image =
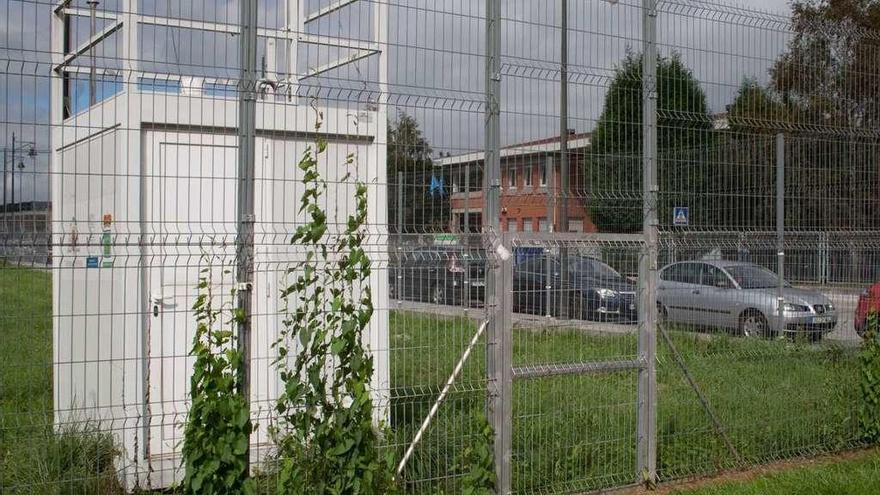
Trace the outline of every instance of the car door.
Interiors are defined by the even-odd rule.
[[[700,312],[695,305],[695,301],[700,292],[700,263],[690,262],[682,262],[671,266],[664,270],[665,281],[661,277],[661,295],[660,299],[667,313],[668,321],[695,324],[700,321]]]
[[[517,266],[515,270],[514,283],[515,299],[517,310],[538,314],[545,314],[548,282],[547,277],[547,267],[555,263],[546,257],[542,256],[528,259]]]
[[[733,282],[724,270],[719,267],[709,264],[705,264],[702,273],[702,289],[698,300],[703,310],[703,317],[706,321],[707,326],[722,328],[732,328],[736,326],[737,291]]]

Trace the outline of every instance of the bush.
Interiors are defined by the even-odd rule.
[[[859,411],[859,422],[864,440],[873,443],[880,443],[880,321],[877,313],[871,313],[868,317],[860,360],[861,389],[862,401]]]

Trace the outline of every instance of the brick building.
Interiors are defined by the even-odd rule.
[[[558,136],[509,146],[501,149],[501,217],[500,222],[502,231],[561,231],[558,220],[562,204],[560,181],[560,140]],[[463,155],[444,157],[434,163],[440,167],[450,189],[450,231],[455,232],[480,231],[484,196],[483,189],[484,152],[476,152]],[[583,162],[590,143],[590,133],[577,134],[571,133],[568,139],[569,160],[568,231],[577,232],[593,232],[596,228],[589,219],[584,200]]]

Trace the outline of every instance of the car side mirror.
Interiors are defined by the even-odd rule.
[[[722,280],[716,280],[715,283],[715,287],[719,289],[727,289],[731,288],[731,286],[728,281]]]

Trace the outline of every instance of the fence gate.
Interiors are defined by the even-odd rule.
[[[502,235],[501,246],[493,249],[498,256],[498,301],[496,325],[504,326],[498,338],[489,337],[490,353],[499,362],[496,369],[490,359],[489,377],[500,377],[500,412],[496,412],[497,455],[501,461],[499,493],[573,493],[637,482],[647,465],[642,461],[650,450],[645,429],[650,427],[649,392],[638,385],[649,369],[640,329],[646,328],[638,322],[640,292],[637,281],[644,246],[642,235],[592,234],[511,233]]]

